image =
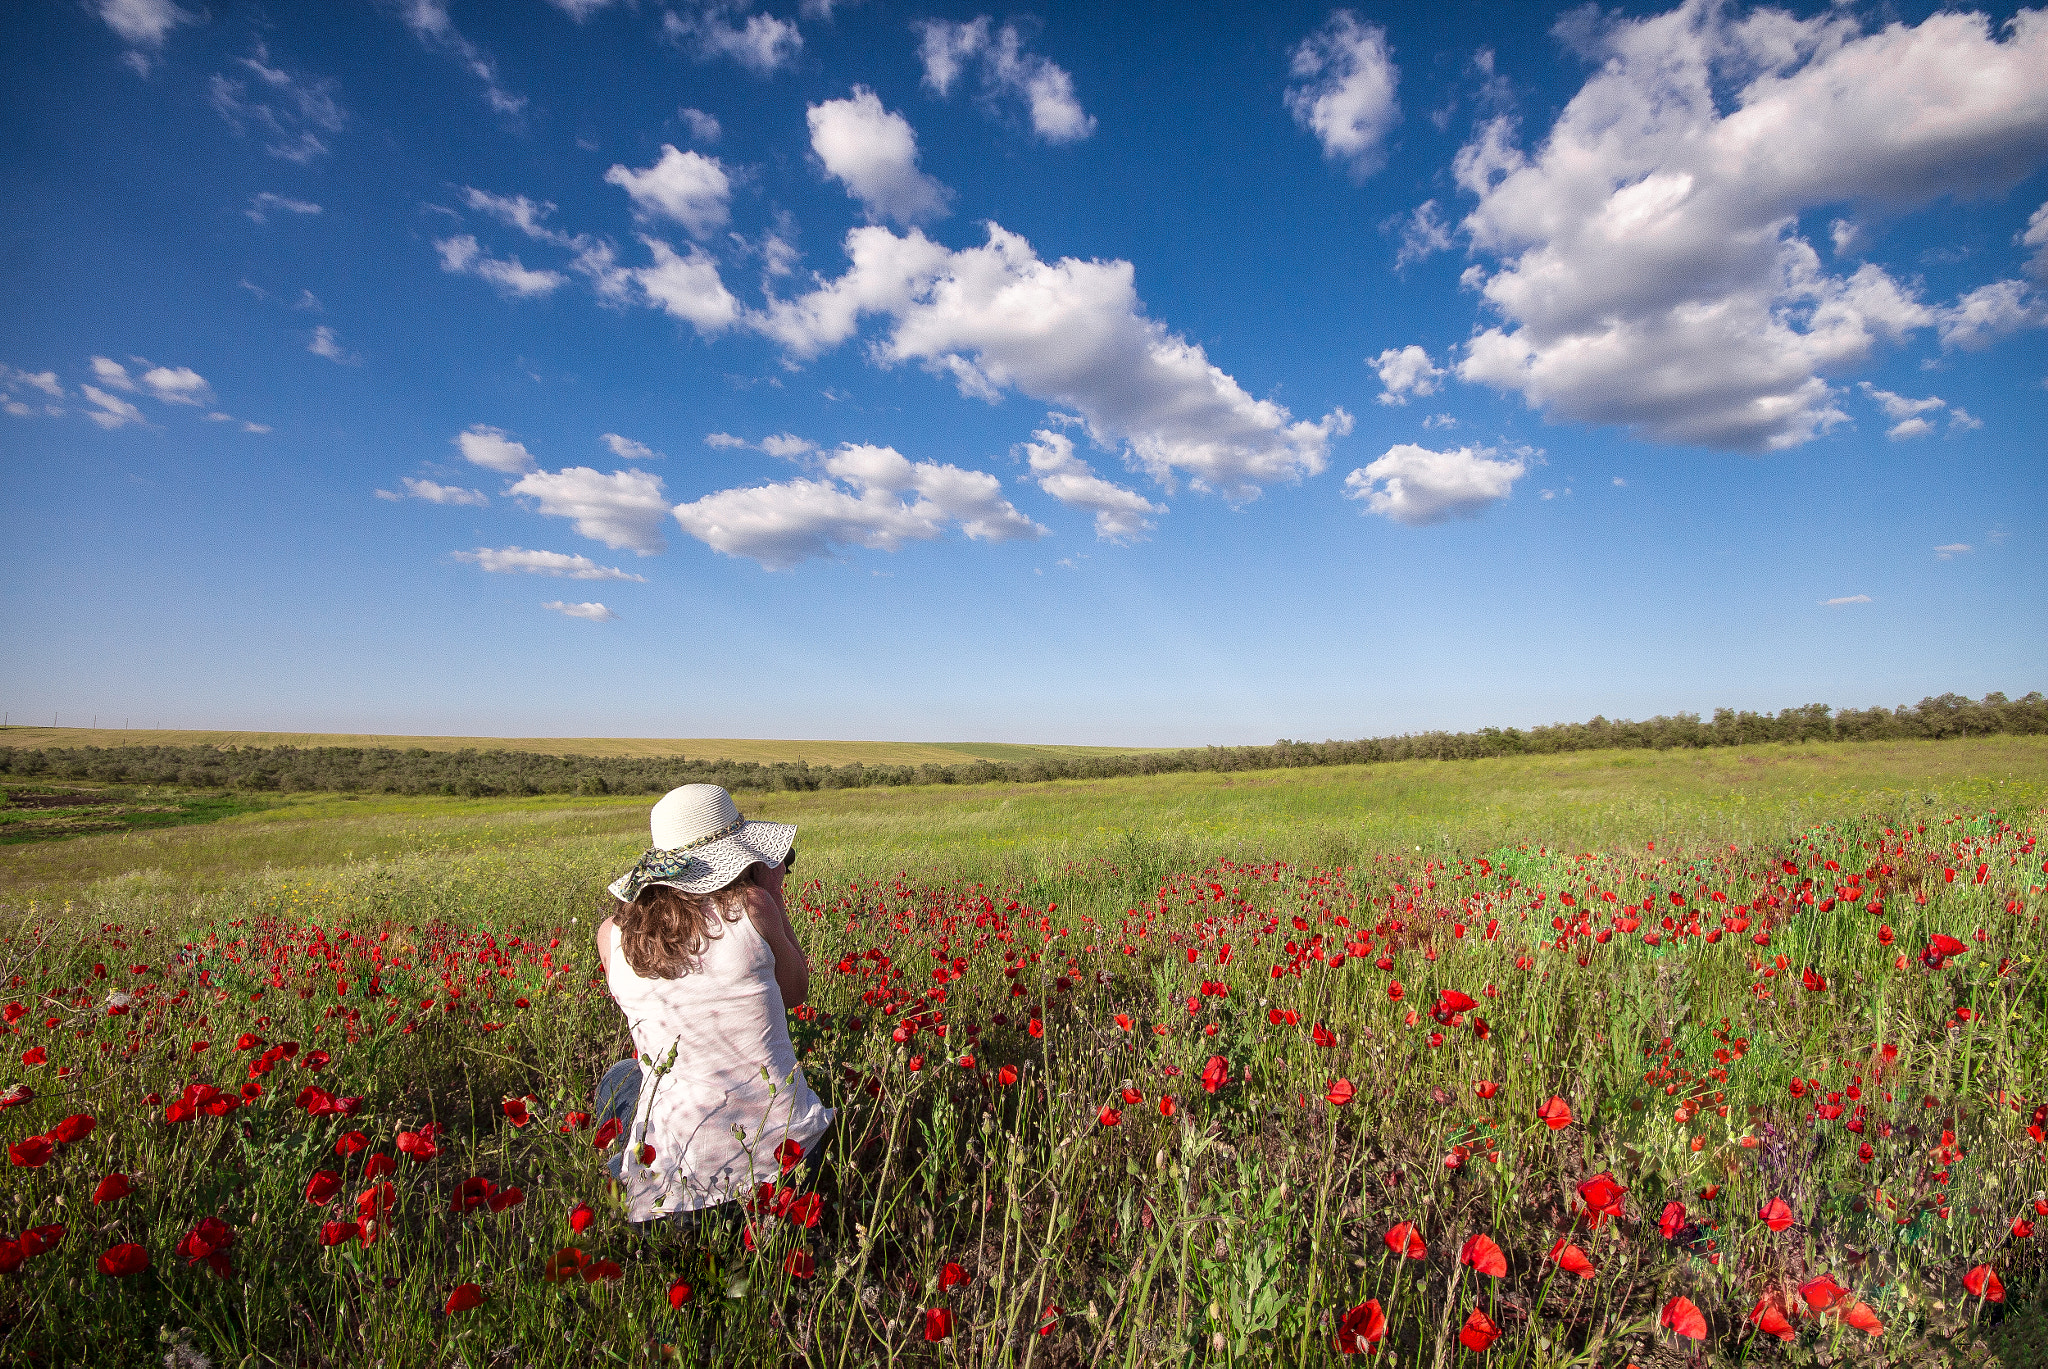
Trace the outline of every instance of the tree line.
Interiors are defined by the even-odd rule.
[[[1301,742],[1283,739],[1268,746],[1210,747],[1142,753],[951,764],[813,766],[801,761],[761,763],[708,758],[563,756],[508,750],[431,751],[423,748],[150,746],[25,749],[0,747],[0,777],[259,791],[320,791],[419,795],[654,794],[685,783],[711,782],[733,791],[806,790],[930,784],[973,784],[1377,763],[1421,759],[1450,760],[1615,749],[1693,749],[1777,742],[1826,742],[2048,734],[2048,700],[2038,690],[2015,700],[1994,692],[1977,701],[1951,693],[1892,709],[1835,710],[1819,703],[1772,714],[1718,708],[1710,720],[1689,712],[1637,722],[1596,717],[1587,722],[1454,733],[1439,731],[1346,741]]]

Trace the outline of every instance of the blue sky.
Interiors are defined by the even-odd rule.
[[[18,8],[5,49],[0,374],[5,539],[0,702],[16,721],[468,734],[848,737],[1170,744],[1337,737],[1817,701],[1858,706],[2048,684],[2048,422],[2048,15],[2022,9],[1456,6],[1054,9],[544,0],[274,6],[99,0]]]

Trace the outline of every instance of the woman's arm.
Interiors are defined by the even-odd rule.
[[[604,971],[608,973],[612,939],[610,933],[615,924],[613,918],[607,917],[601,921],[596,931],[598,956]]]
[[[787,1009],[803,1005],[808,995],[809,966],[807,957],[795,939],[782,894],[782,867],[776,865],[765,875],[757,875],[757,884],[747,891],[747,909],[750,921],[768,943],[774,955],[776,982]]]

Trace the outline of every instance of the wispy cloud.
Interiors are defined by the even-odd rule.
[[[540,550],[530,550],[514,546],[501,549],[480,548],[453,553],[454,559],[473,564],[490,573],[526,573],[581,580],[611,580],[644,583],[645,577],[602,565],[582,555]]]
[[[569,603],[557,600],[544,603],[542,607],[571,618],[595,622],[608,622],[617,620],[619,616],[600,602]]]
[[[1832,598],[1821,601],[1822,606],[1832,607],[1871,603],[1872,597],[1864,594],[1855,595]]]

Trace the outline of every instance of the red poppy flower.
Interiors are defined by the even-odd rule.
[[[24,1066],[39,1066],[47,1062],[47,1052],[45,1047],[35,1046],[24,1052],[21,1057]]]
[[[614,1117],[606,1121],[593,1136],[593,1147],[598,1150],[607,1149],[623,1132],[623,1124],[619,1118]]]
[[[220,1277],[225,1278],[230,1275],[230,1258],[227,1252],[235,1244],[236,1234],[217,1216],[209,1216],[198,1221],[177,1244],[174,1252],[188,1260],[188,1266],[204,1262]]]
[[[1475,1084],[1474,1089],[1476,1096],[1482,1099],[1492,1099],[1498,1092],[1498,1085],[1492,1080],[1480,1080]]]
[[[622,1267],[613,1261],[601,1259],[585,1264],[582,1272],[585,1283],[608,1282],[618,1282],[624,1277]]]
[[[1802,1298],[1815,1313],[1823,1313],[1835,1307],[1849,1297],[1849,1290],[1822,1274],[1801,1285],[1799,1291]]]
[[[394,1157],[387,1153],[379,1153],[370,1157],[364,1164],[364,1177],[372,1179],[381,1178],[396,1173],[396,1165]]]
[[[1763,1334],[1770,1335],[1784,1341],[1795,1339],[1795,1332],[1781,1305],[1779,1296],[1774,1294],[1761,1298],[1749,1315],[1749,1320],[1753,1322]]]
[[[370,1144],[366,1134],[360,1131],[351,1131],[338,1138],[334,1147],[334,1152],[338,1157],[346,1158],[355,1154],[366,1148]]]
[[[934,1308],[925,1310],[924,1317],[923,1339],[928,1342],[938,1342],[950,1338],[953,1333],[953,1319],[950,1310],[942,1308]]]
[[[62,1224],[49,1224],[24,1231],[17,1239],[15,1243],[24,1259],[31,1259],[56,1248],[60,1243],[67,1228]]]
[[[1660,1324],[1672,1330],[1676,1336],[1703,1342],[1707,1335],[1707,1324],[1703,1313],[1692,1301],[1681,1295],[1672,1298],[1665,1306],[1659,1318]]]
[[[588,1259],[580,1249],[573,1247],[564,1247],[557,1250],[544,1264],[543,1277],[547,1282],[554,1283],[579,1277]]]
[[[1686,1226],[1686,1210],[1683,1203],[1675,1200],[1667,1203],[1661,1215],[1659,1223],[1660,1229],[1667,1240],[1676,1240],[1678,1233]]]
[[[1162,1117],[1170,1117],[1174,1115],[1177,1109],[1177,1101],[1173,1095],[1161,1095],[1157,1106]]]
[[[479,1284],[465,1283],[456,1287],[451,1293],[444,1306],[445,1314],[452,1315],[471,1310],[481,1305],[485,1299]]]
[[[1506,1276],[1507,1268],[1504,1252],[1492,1238],[1483,1234],[1475,1234],[1466,1241],[1460,1250],[1459,1263],[1473,1268],[1476,1272],[1495,1278]]]
[[[54,1151],[54,1145],[47,1136],[38,1135],[28,1137],[11,1145],[9,1152],[11,1161],[15,1166],[36,1169],[47,1163]]]
[[[299,1060],[298,1065],[299,1069],[318,1071],[331,1062],[331,1055],[325,1050],[315,1049]]]
[[[1394,980],[1389,983],[1386,990],[1388,998],[1392,1001],[1401,1001],[1405,996],[1405,990],[1400,981]]]
[[[1484,1353],[1502,1334],[1498,1326],[1483,1312],[1475,1308],[1468,1315],[1460,1330],[1458,1338],[1463,1345],[1476,1352]]]
[[[790,1277],[801,1280],[807,1280],[815,1276],[816,1270],[815,1256],[808,1249],[799,1249],[790,1251],[784,1262],[784,1270]]]
[[[330,1171],[321,1170],[314,1173],[305,1186],[304,1195],[307,1202],[317,1206],[323,1206],[332,1201],[341,1190],[342,1182],[340,1176]]]
[[[320,1244],[324,1247],[330,1247],[358,1239],[362,1232],[361,1224],[353,1221],[330,1220],[323,1223],[320,1232]]]
[[[359,1214],[366,1218],[374,1217],[383,1212],[388,1211],[396,1196],[395,1186],[389,1181],[374,1185],[358,1196],[357,1203]]]
[[[1388,1230],[1383,1238],[1390,1250],[1411,1259],[1421,1259],[1427,1256],[1428,1247],[1412,1222],[1401,1222]]]
[[[1120,1095],[1127,1106],[1134,1106],[1145,1101],[1142,1093],[1133,1087],[1125,1087],[1120,1091]]]
[[[1127,1032],[1131,1031],[1133,1026],[1133,1020],[1128,1013],[1117,1013],[1114,1019],[1119,1028]]]
[[[515,1128],[523,1128],[532,1120],[526,1099],[522,1097],[508,1097],[502,1100],[501,1106],[505,1115]]]
[[[419,1132],[401,1131],[396,1134],[396,1147],[401,1153],[405,1153],[420,1161],[431,1158],[439,1151],[430,1128],[422,1128]]]
[[[1103,1105],[1098,1114],[1099,1124],[1105,1127],[1113,1127],[1121,1123],[1122,1117],[1121,1112],[1111,1105]]]
[[[1018,1076],[1018,1072],[1015,1067],[1007,1064],[1000,1067],[997,1072],[997,1082],[1001,1085],[1007,1087],[1016,1083]]]
[[[1338,1038],[1319,1021],[1312,1026],[1311,1037],[1313,1044],[1319,1047],[1329,1048],[1338,1045]]]
[[[1348,1079],[1340,1078],[1330,1084],[1324,1097],[1333,1105],[1343,1106],[1349,1103],[1355,1097],[1357,1090]]]
[[[103,1177],[94,1191],[91,1201],[96,1205],[116,1201],[129,1195],[132,1191],[132,1186],[127,1175],[116,1172]]]
[[[488,1179],[482,1176],[471,1176],[459,1184],[451,1197],[450,1210],[454,1212],[469,1211],[486,1204],[496,1190],[496,1186]]]
[[[559,1129],[563,1134],[581,1128],[588,1125],[591,1119],[590,1114],[578,1111],[573,1111],[566,1114],[562,1125]]]
[[[512,1185],[491,1194],[487,1200],[490,1211],[494,1213],[500,1213],[523,1203],[525,1195],[520,1187]]]
[[[1808,966],[1802,971],[1802,982],[1805,989],[1810,992],[1820,992],[1826,990],[1828,983],[1827,979],[1818,973],[1814,967]]]
[[[955,1287],[962,1286],[972,1281],[972,1277],[957,1262],[948,1262],[942,1269],[939,1279],[939,1286],[942,1291],[949,1291]]]
[[[1028,1034],[1035,1039],[1042,1038],[1044,1031],[1042,1021],[1038,1018],[1034,1017],[1029,1020],[1027,1027]]]
[[[1573,1117],[1568,1104],[1559,1096],[1554,1095],[1537,1109],[1536,1116],[1552,1130],[1560,1130],[1571,1124]]]
[[[91,1115],[75,1114],[64,1118],[48,1134],[53,1141],[63,1144],[70,1144],[84,1139],[89,1136],[96,1127],[96,1121]]]
[[[1597,1276],[1597,1269],[1584,1251],[1564,1238],[1559,1238],[1545,1257],[1564,1271],[1589,1280]]]
[[[0,1096],[0,1111],[31,1101],[35,1094],[25,1085],[17,1084]]]
[[[1866,1302],[1856,1301],[1843,1315],[1843,1319],[1851,1326],[1873,1337],[1881,1336],[1885,1328],[1873,1309]]]
[[[792,1139],[786,1139],[776,1146],[774,1154],[782,1174],[786,1175],[802,1161],[805,1153],[803,1146]]]
[[[1201,1075],[1201,1083],[1206,1092],[1213,1094],[1229,1080],[1229,1066],[1223,1057],[1212,1055],[1204,1065]]]
[[[1628,1191],[1609,1173],[1604,1171],[1593,1176],[1579,1185],[1578,1192],[1597,1222],[1602,1217],[1622,1218],[1623,1214],[1622,1202]]]
[[[150,1261],[148,1253],[142,1245],[131,1243],[121,1243],[111,1247],[98,1257],[97,1268],[102,1275],[119,1278],[124,1278],[149,1269]]]
[[[1369,1300],[1346,1311],[1337,1329],[1336,1344],[1341,1353],[1348,1355],[1374,1352],[1375,1343],[1383,1339],[1386,1331],[1386,1319],[1377,1300]]]
[[[580,1235],[592,1225],[595,1219],[595,1213],[586,1203],[579,1203],[570,1214],[569,1223],[574,1233]]]
[[[1965,1287],[1973,1296],[1992,1302],[2004,1302],[2006,1290],[1997,1275],[1988,1264],[1980,1264],[1966,1274],[1963,1281]]]
[[[244,1051],[263,1048],[264,1043],[263,1039],[251,1033],[243,1033],[238,1037],[236,1045],[237,1050]]]
[[[1784,1230],[1795,1224],[1796,1216],[1792,1209],[1782,1198],[1773,1197],[1764,1204],[1759,1211],[1759,1219],[1771,1230],[1775,1232]]]
[[[667,1300],[671,1309],[679,1309],[690,1300],[693,1292],[692,1286],[684,1281],[678,1280],[670,1286],[667,1292]]]

